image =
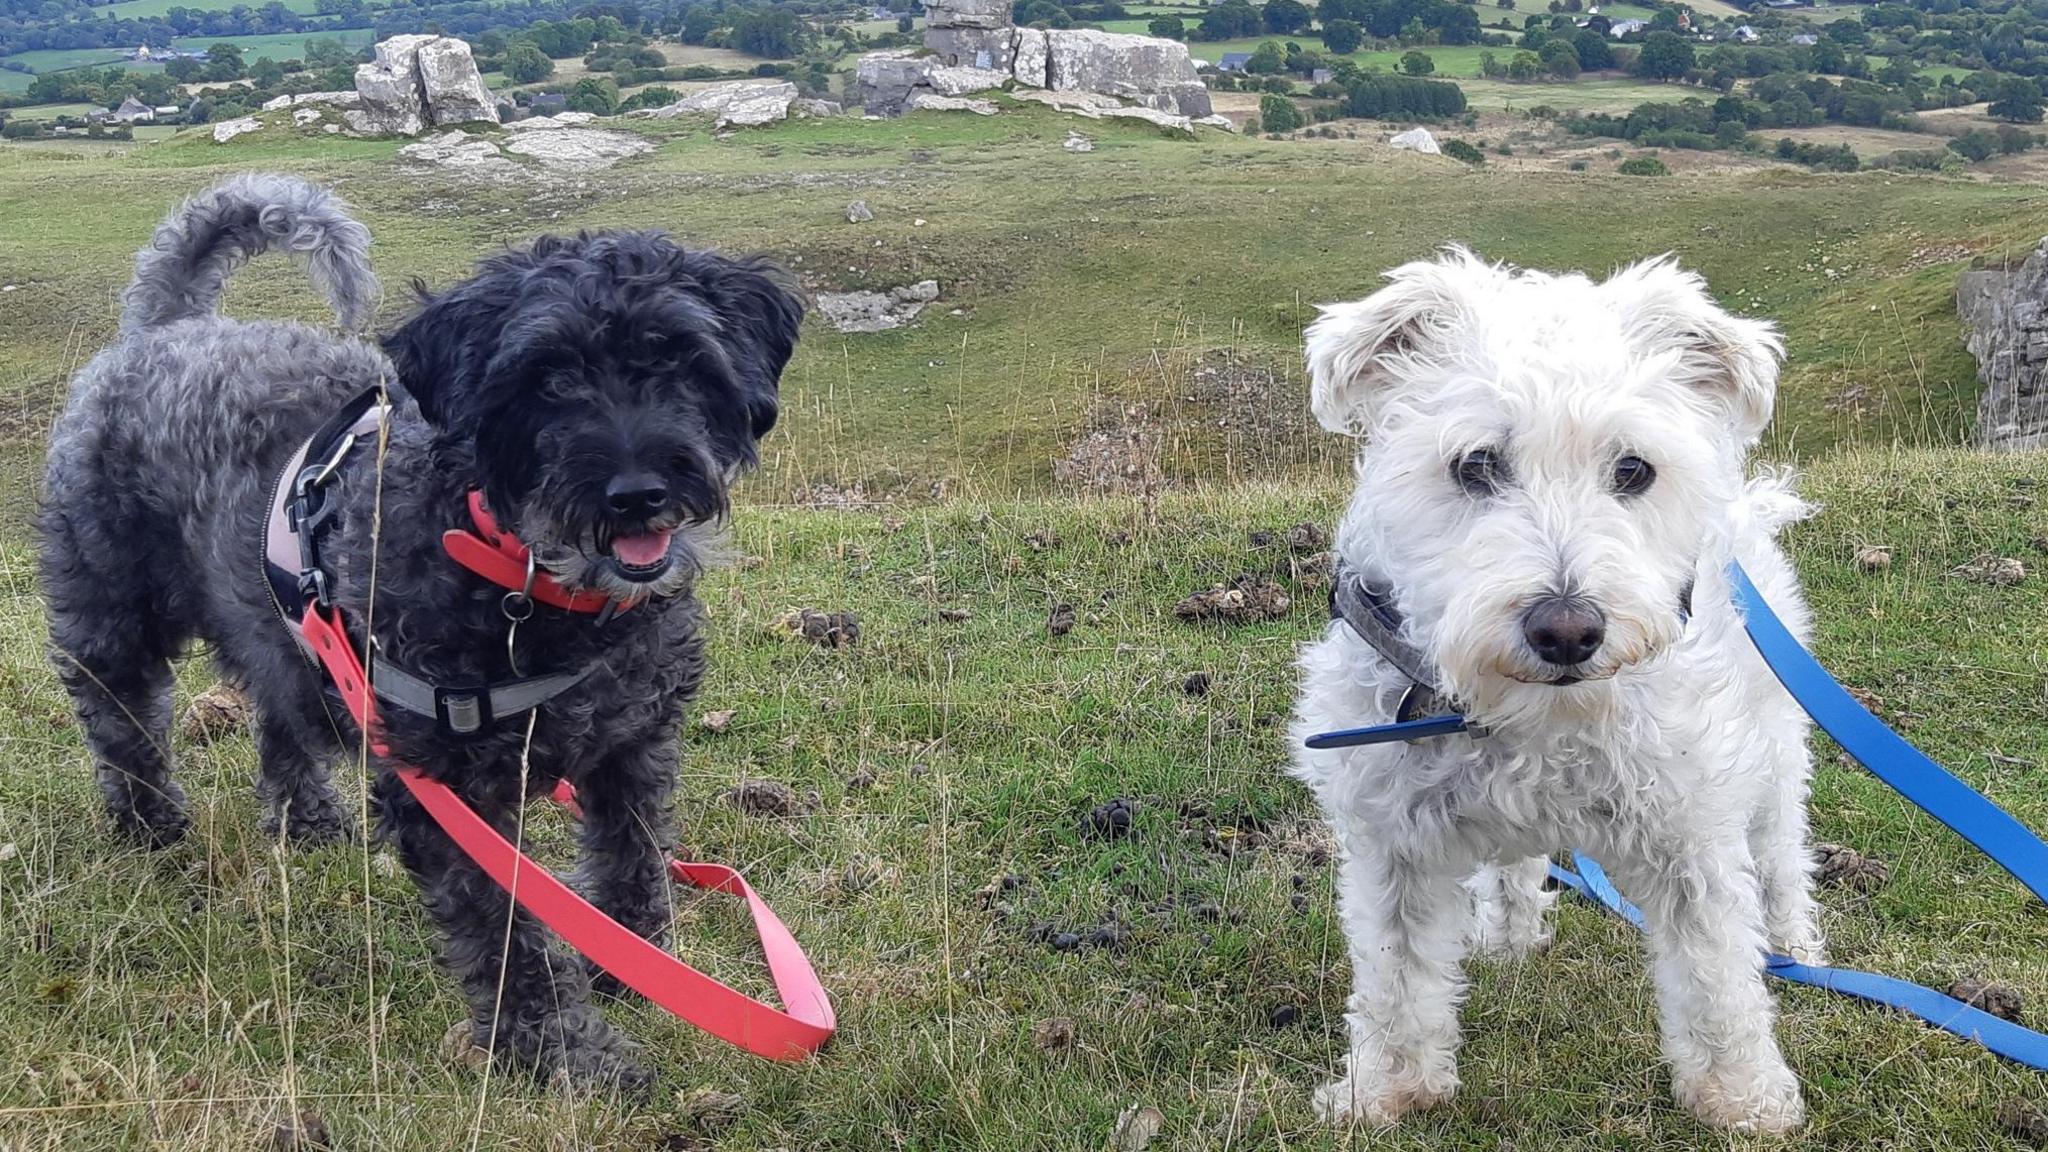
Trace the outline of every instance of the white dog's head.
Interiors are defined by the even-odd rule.
[[[1743,458],[1770,419],[1781,345],[1771,325],[1730,315],[1712,302],[1702,281],[1667,258],[1636,264],[1597,284],[1580,275],[1550,275],[1487,264],[1461,248],[1436,260],[1411,263],[1389,273],[1389,286],[1361,301],[1325,308],[1306,336],[1314,413],[1326,428],[1362,438],[1359,481],[1339,542],[1348,559],[1392,586],[1415,639],[1472,716],[1495,721],[1594,700],[1602,682],[1661,653],[1682,635],[1694,576],[1741,491]]]

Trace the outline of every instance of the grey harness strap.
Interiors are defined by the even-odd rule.
[[[573,672],[473,686],[438,685],[413,674],[373,653],[370,673],[373,692],[381,700],[415,714],[435,718],[456,735],[470,735],[490,725],[496,719],[513,716],[534,709],[585,680],[597,667],[593,663]]]
[[[1332,613],[1412,683],[1396,708],[1396,723],[1457,711],[1437,686],[1427,656],[1402,634],[1402,618],[1394,607],[1391,588],[1374,586],[1340,558],[1336,564],[1331,593]],[[1480,730],[1472,729],[1474,736],[1483,734]]]

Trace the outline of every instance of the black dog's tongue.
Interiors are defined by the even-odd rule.
[[[622,563],[632,567],[645,568],[659,564],[667,555],[672,532],[659,532],[616,537],[611,543],[611,554]]]

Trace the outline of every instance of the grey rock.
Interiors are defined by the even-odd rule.
[[[819,313],[838,331],[848,333],[873,333],[899,328],[910,322],[930,303],[938,298],[941,291],[936,280],[928,280],[894,289],[887,293],[860,291],[844,293],[817,293],[816,298]]]
[[[419,45],[434,38],[429,36],[408,35],[393,37],[377,44],[374,61],[359,66],[356,73],[356,86],[360,105],[346,118],[351,128],[364,135],[417,135],[430,124],[426,102],[417,74],[417,53]]]
[[[345,108],[357,107],[360,103],[360,94],[353,90],[343,91],[325,91],[282,95],[265,102],[261,107],[265,112],[313,104]]]
[[[794,83],[786,81],[732,81],[711,86],[655,111],[656,118],[671,118],[683,115],[711,115],[716,129],[731,125],[756,126],[786,119],[798,93]]]
[[[402,158],[414,162],[455,169],[475,170],[500,175],[508,175],[518,171],[518,165],[504,158],[498,146],[490,140],[457,129],[436,135],[431,135],[399,148],[398,155]]]
[[[1048,32],[1040,29],[1017,29],[1014,43],[1012,72],[1019,83],[1037,88],[1049,88],[1049,49]]]
[[[532,131],[515,134],[504,146],[506,152],[531,158],[552,169],[574,172],[589,172],[611,167],[621,160],[653,151],[657,145],[645,137],[627,133],[568,126],[554,130]]]
[[[1434,137],[1426,128],[1416,127],[1396,134],[1388,141],[1393,148],[1404,150],[1411,150],[1424,154],[1440,154],[1440,149]]]
[[[928,28],[924,40],[925,47],[941,66],[971,68],[1002,72],[1007,76],[1012,70],[1016,52],[1016,42],[1026,31],[1006,27],[993,29],[971,28]]]
[[[847,205],[846,216],[848,222],[857,224],[872,221],[874,217],[872,211],[864,200],[856,200]]]
[[[307,107],[295,109],[292,115],[294,125],[301,127],[324,120],[324,113],[316,108]]]
[[[843,105],[834,101],[811,98],[800,98],[791,104],[791,113],[801,117],[829,117],[838,116],[843,113]]]
[[[1067,137],[1062,146],[1065,151],[1076,153],[1085,153],[1092,152],[1095,147],[1093,139],[1080,133],[1069,131]]]
[[[256,117],[243,117],[215,123],[212,127],[212,135],[215,143],[224,143],[240,135],[260,130],[263,125]]]
[[[1201,82],[1186,45],[1174,40],[1079,29],[1047,31],[1048,67],[1046,87],[1058,90],[1080,90],[1128,96],[1173,90],[1176,85]]]
[[[1011,0],[935,0],[925,5],[927,26],[931,28],[970,28],[993,29],[1011,27]]]
[[[1969,328],[1965,345],[1976,360],[1982,389],[1973,439],[1981,448],[2010,451],[2048,448],[2048,237],[2021,264],[1965,271],[1958,285],[1957,312]]]
[[[927,82],[934,92],[942,96],[957,97],[1000,88],[1012,78],[1008,73],[972,67],[934,67],[927,72]]]
[[[414,56],[429,120],[438,127],[469,123],[499,123],[496,101],[484,83],[468,43],[452,37],[434,37],[415,47]]]
[[[906,51],[890,51],[865,54],[859,59],[856,70],[856,84],[861,103],[869,114],[881,116],[899,116],[913,91],[925,86],[929,71],[937,65],[930,59],[917,57]]]
[[[966,111],[985,116],[997,115],[998,108],[992,101],[981,99],[948,97],[931,92],[919,91],[911,94],[905,105],[909,110],[942,111]]]

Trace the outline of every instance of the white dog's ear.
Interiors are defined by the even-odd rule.
[[[1341,435],[1363,436],[1405,362],[1429,357],[1432,349],[1441,349],[1468,313],[1468,296],[1480,279],[1500,274],[1464,248],[1451,248],[1439,260],[1411,262],[1386,274],[1388,286],[1361,300],[1321,307],[1319,316],[1306,331],[1306,363],[1311,380],[1311,409],[1324,428]]]
[[[1601,287],[1616,309],[1625,337],[1647,353],[1675,356],[1674,382],[1718,400],[1745,445],[1755,441],[1770,422],[1783,344],[1773,324],[1730,314],[1713,302],[1703,278],[1678,266],[1674,257],[1666,256],[1629,266],[1614,274]]]

